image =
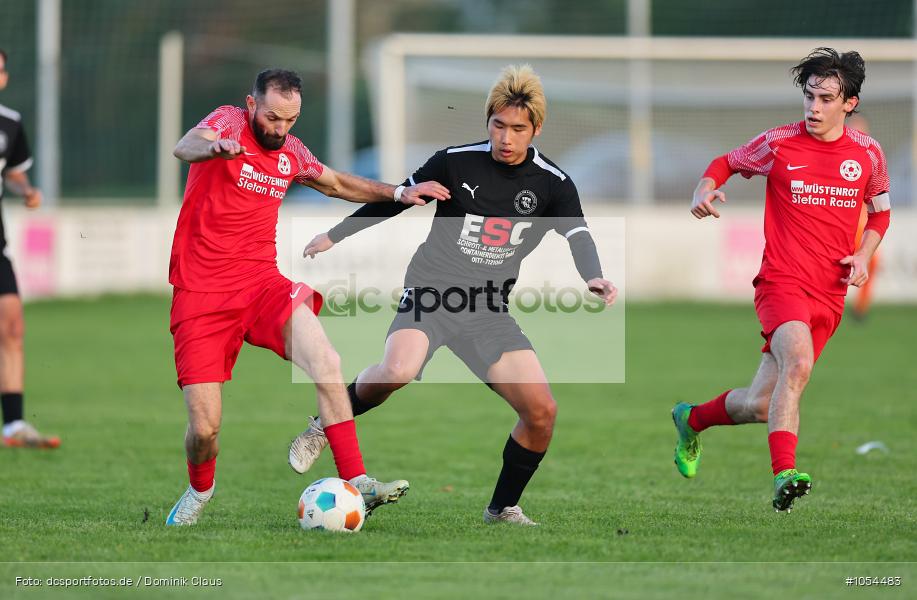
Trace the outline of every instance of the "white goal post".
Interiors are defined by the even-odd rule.
[[[873,125],[873,133],[888,153],[894,189],[909,203],[917,196],[917,101],[917,42],[907,39],[620,37],[433,34],[395,34],[385,38],[367,53],[373,97],[374,120],[381,179],[397,183],[409,174],[429,150],[484,138],[483,107],[485,96],[500,67],[511,62],[529,62],[542,74],[548,97],[548,119],[540,144],[550,145],[549,155],[565,168],[561,156],[589,157],[595,164],[596,179],[607,178],[585,197],[642,204],[668,199],[682,189],[688,174],[678,172],[676,163],[689,162],[696,182],[698,160],[709,161],[715,148],[721,154],[769,126],[801,118],[801,98],[790,82],[789,68],[817,46],[860,51],[867,63],[867,77],[862,94],[864,113]],[[469,97],[461,108],[448,99]],[[763,127],[752,115],[762,115]],[[587,140],[595,133],[591,147]],[[427,100],[419,92],[429,92]]]

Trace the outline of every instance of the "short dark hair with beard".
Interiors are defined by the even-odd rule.
[[[840,54],[833,48],[821,47],[814,50],[798,64],[791,69],[795,84],[804,91],[806,84],[811,76],[815,76],[818,84],[828,78],[835,77],[839,81],[841,94],[845,101],[852,97],[859,97],[861,87],[865,79],[865,62],[859,53],[855,51],[851,51]]]
[[[298,74],[292,71],[281,69],[269,69],[261,71],[257,76],[252,91],[252,95],[258,99],[264,96],[268,88],[273,88],[285,96],[294,93],[301,95],[302,89],[302,81]]]

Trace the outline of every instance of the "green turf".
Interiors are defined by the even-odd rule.
[[[721,428],[704,433],[704,460],[696,480],[682,480],[671,461],[675,435],[668,412],[676,400],[698,402],[748,382],[761,356],[757,322],[750,306],[627,305],[627,383],[622,385],[558,385],[554,389],[560,408],[553,446],[520,504],[541,528],[484,527],[480,518],[500,465],[500,452],[515,415],[483,385],[413,384],[357,424],[369,472],[382,477],[411,479],[412,491],[397,505],[380,508],[358,535],[305,533],[295,523],[296,500],[309,481],[335,473],[327,453],[306,477],[295,475],[286,464],[286,446],[315,407],[311,386],[290,384],[290,367],[266,350],[244,348],[225,396],[217,495],[196,528],[166,529],[162,520],[187,484],[182,443],[185,421],[183,402],[175,383],[166,298],[131,297],[84,301],[38,303],[27,306],[27,418],[64,438],[60,451],[0,450],[0,557],[0,597],[54,595],[52,589],[15,587],[15,576],[222,576],[221,597],[269,594],[293,598],[315,589],[327,597],[345,596],[365,582],[377,591],[392,584],[400,595],[510,597],[525,589],[526,597],[618,595],[640,597],[682,595],[773,597],[767,581],[812,597],[872,593],[878,588],[847,588],[845,576],[904,576],[903,586],[883,592],[913,596],[917,542],[916,372],[913,364],[917,311],[912,307],[877,307],[865,326],[845,321],[819,361],[803,401],[798,466],[813,476],[815,490],[789,515],[772,512],[772,481],[764,426]],[[891,452],[856,455],[855,447],[870,440],[883,440]],[[96,588],[70,591],[88,597],[120,597],[121,592]],[[133,591],[186,596],[189,589],[147,588]],[[335,564],[290,565],[290,561],[340,561]],[[84,565],[48,564],[88,560]]]

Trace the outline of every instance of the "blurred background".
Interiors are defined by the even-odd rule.
[[[762,247],[763,179],[731,181],[725,188],[730,199],[724,220],[695,224],[686,211],[695,183],[710,159],[750,139],[764,129],[802,118],[801,93],[792,84],[789,69],[817,45],[859,50],[868,63],[860,108],[888,157],[894,213],[876,291],[877,301],[917,301],[917,246],[906,233],[917,224],[913,215],[917,76],[914,0],[812,0],[802,8],[794,1],[709,0],[698,4],[674,0],[278,0],[263,4],[242,1],[4,0],[0,20],[0,46],[7,51],[10,83],[0,102],[21,112],[36,160],[31,176],[46,194],[46,208],[27,215],[12,196],[4,201],[12,252],[26,298],[116,291],[165,290],[169,246],[187,169],[170,155],[174,142],[216,105],[241,104],[258,70],[278,65],[299,71],[304,81],[302,117],[292,131],[331,167],[393,182],[401,181],[438,148],[485,139],[483,99],[502,65],[529,61],[543,77],[548,98],[548,117],[537,147],[574,178],[589,214],[627,218],[628,293],[638,298],[747,299]],[[286,271],[304,243],[283,224],[289,216],[345,214],[351,206],[296,187],[288,195],[279,231],[281,266]]]

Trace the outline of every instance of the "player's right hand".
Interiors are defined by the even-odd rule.
[[[334,244],[327,233],[323,233],[317,235],[308,243],[303,252],[303,258],[309,257],[314,259],[316,254],[322,252],[329,250]]]
[[[448,188],[435,181],[426,181],[404,189],[400,199],[400,203],[411,205],[425,205],[431,198],[437,200],[447,200],[451,197]]]
[[[246,149],[246,147],[231,139],[218,139],[210,144],[209,149],[212,157],[219,157],[228,160],[234,159],[243,153]]]
[[[717,200],[724,203],[726,202],[726,197],[723,191],[715,189],[707,191],[697,191],[694,195],[691,208],[691,212],[696,218],[701,219],[708,216],[720,217],[719,213],[713,206],[712,202]]]

